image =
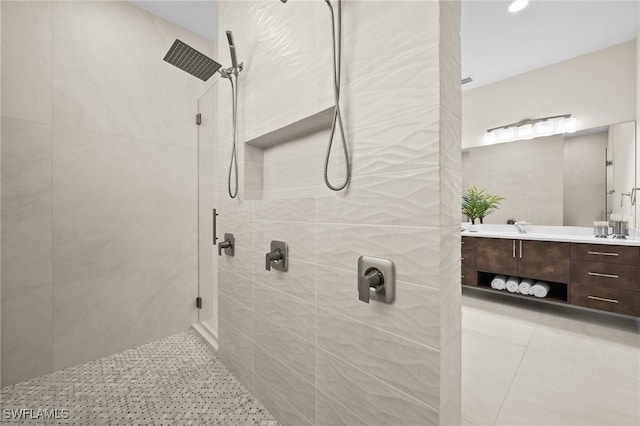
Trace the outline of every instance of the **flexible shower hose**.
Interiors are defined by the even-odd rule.
[[[335,106],[328,146],[325,158],[324,171],[324,180],[327,187],[334,191],[340,191],[344,189],[349,185],[351,177],[351,165],[339,102],[340,98],[341,80],[341,0],[338,0],[337,17],[337,35],[336,32],[336,18],[333,7],[329,0],[325,0],[329,8],[331,16],[332,34],[333,41],[332,45],[333,51],[333,77],[334,83],[333,87]],[[338,128],[341,139],[345,160],[345,167],[346,171],[344,181],[341,185],[335,186],[330,183],[328,176],[328,169],[331,151],[336,130]]]
[[[238,178],[237,155],[237,86],[238,88],[237,79],[237,75],[235,75],[236,81],[234,85],[233,79],[234,75],[232,72],[228,77],[232,91],[232,104],[233,138],[233,145],[230,162],[228,176],[228,194],[232,199],[237,197],[238,193]],[[232,187],[231,183],[232,177],[232,171],[235,171],[235,188],[232,192]]]

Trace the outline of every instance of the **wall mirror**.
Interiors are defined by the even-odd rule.
[[[472,184],[505,198],[499,210],[486,218],[485,223],[505,224],[508,219],[523,220],[539,225],[560,226],[592,226],[594,221],[609,219],[614,215],[622,215],[634,224],[636,206],[635,185],[637,173],[636,148],[636,122],[632,121],[564,134],[463,149],[462,158],[462,186],[467,189]]]
[[[466,4],[463,16],[462,63],[462,178],[463,190],[473,184],[505,199],[497,211],[485,218],[484,223],[506,224],[508,219],[527,221],[535,225],[592,227],[594,222],[622,215],[631,228],[640,229],[637,211],[636,193],[639,187],[636,103],[640,93],[636,69],[640,48],[635,42],[638,32],[637,4],[630,2],[532,2],[527,13],[509,15],[509,19],[499,19],[500,25],[490,25],[505,13],[502,2],[477,1]],[[575,127],[538,136],[518,137],[524,121],[570,114]],[[489,130],[503,128],[511,123],[521,123],[502,133],[509,136],[504,138],[496,132],[487,137]],[[596,28],[600,30],[584,33],[583,28]],[[601,22],[616,22],[616,26],[604,26]]]

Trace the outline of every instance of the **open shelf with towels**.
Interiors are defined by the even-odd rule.
[[[532,295],[526,295],[519,293],[513,293],[506,290],[498,290],[491,287],[491,281],[496,277],[496,273],[481,272],[480,270],[477,274],[477,287],[483,289],[490,291],[517,297],[529,299],[533,299],[543,301],[552,301],[560,303],[568,303],[568,287],[566,283],[562,283],[547,281],[545,281],[550,287],[548,294],[543,298],[536,297]],[[519,277],[524,279],[526,277]]]

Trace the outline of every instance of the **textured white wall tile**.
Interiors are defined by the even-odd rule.
[[[257,398],[282,425],[287,426],[310,426],[313,424],[301,413],[283,396],[273,389],[269,383],[256,375],[255,378],[255,391],[254,393]]]
[[[341,270],[318,265],[317,275],[317,299],[318,307],[330,310],[349,317],[353,319],[435,348],[439,347],[439,301],[438,290],[432,288],[405,283],[401,281],[396,281],[396,299],[392,305],[377,303],[366,304],[358,300],[357,287],[357,271],[355,267],[350,270]]]
[[[305,199],[287,200],[286,199],[274,201],[267,200],[256,204],[254,215],[256,220],[269,220],[282,221],[305,222],[314,223],[316,219],[316,198]]]
[[[254,281],[267,285],[281,291],[300,298],[312,303],[316,303],[316,264],[292,259],[289,260],[289,267],[286,273],[274,269],[267,271],[265,267],[265,254],[270,249],[266,248],[263,252],[254,252]]]
[[[347,193],[338,193],[318,199],[318,223],[344,223],[378,225],[420,226],[438,226],[440,214],[439,198],[440,186],[440,175],[437,168],[418,169],[381,175],[374,175],[354,178]]]
[[[47,123],[52,123],[52,82],[51,78],[52,50],[52,29],[51,18],[53,2],[29,1],[13,2],[2,2],[2,88],[2,116]]]
[[[2,295],[2,387],[6,386],[48,373],[53,372],[52,339],[52,284],[47,284],[39,286],[10,289],[3,288]]]
[[[323,309],[318,309],[318,332],[317,343],[319,347],[424,402],[435,408],[439,407],[440,397],[439,368],[440,353],[436,350],[422,347],[415,343],[392,334],[377,329]]]
[[[315,225],[310,223],[290,222],[264,221],[255,221],[255,231],[254,235],[255,241],[255,249],[256,253],[267,253],[270,249],[270,241],[275,240],[287,242],[289,246],[289,258],[309,262],[315,262]]]
[[[400,425],[438,425],[438,412],[432,409],[365,372],[350,365],[329,354],[323,350],[318,350],[318,390],[341,402],[369,425],[375,426]]]
[[[316,424],[319,426],[367,426],[366,422],[356,416],[354,413],[347,409],[339,402],[322,392],[317,391]]]
[[[264,350],[270,353],[275,358],[309,382],[315,384],[315,379],[316,349],[315,344],[301,338],[289,331],[275,324],[265,317],[256,318],[254,326],[255,334],[255,344]]]
[[[241,275],[236,274],[229,270],[224,269],[219,272],[219,292],[231,298],[247,307],[248,309],[253,310],[253,284],[252,280]]]
[[[315,306],[305,301],[281,292],[264,285],[256,283],[254,287],[255,303],[255,313],[268,319],[278,325],[296,334],[300,337],[314,343],[316,333]]]
[[[319,265],[329,266],[349,270],[357,268],[358,256],[367,255],[391,259],[396,264],[396,275],[398,280],[421,285],[437,287],[437,280],[439,276],[439,234],[436,228],[387,227],[379,226],[349,225],[319,224],[317,239],[317,261]]]
[[[301,376],[281,362],[278,358],[256,345],[255,350],[255,372],[256,376],[267,382],[275,391],[281,395],[311,422],[315,421],[315,388],[314,383],[306,380]]]
[[[254,312],[244,304],[229,297],[224,294],[220,294],[218,303],[219,309],[219,315],[240,331],[249,336],[253,336],[254,334],[253,330],[254,324]]]
[[[254,391],[254,376],[253,372],[254,360],[254,350],[253,335],[248,336],[237,329],[222,317],[220,317],[219,324],[219,346],[218,355],[223,362],[246,387],[252,392]]]
[[[10,289],[52,283],[52,270],[51,159],[51,126],[27,121],[2,118],[2,280],[4,289]]]

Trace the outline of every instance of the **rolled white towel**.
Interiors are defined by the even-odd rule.
[[[509,292],[514,293],[519,293],[519,289],[520,279],[519,277],[515,277],[511,276],[513,277],[509,277],[506,283],[506,288]]]
[[[534,281],[530,279],[524,279],[520,282],[519,287],[519,292],[522,294],[526,295],[530,295],[531,293],[531,288],[534,284]]]
[[[507,277],[503,275],[499,275],[495,276],[491,283],[491,287],[494,289],[499,290],[503,290],[507,287],[506,286]]]
[[[538,281],[532,286],[531,290],[531,294],[535,296],[535,297],[542,298],[546,297],[549,291],[550,291],[550,287],[546,282]]]

